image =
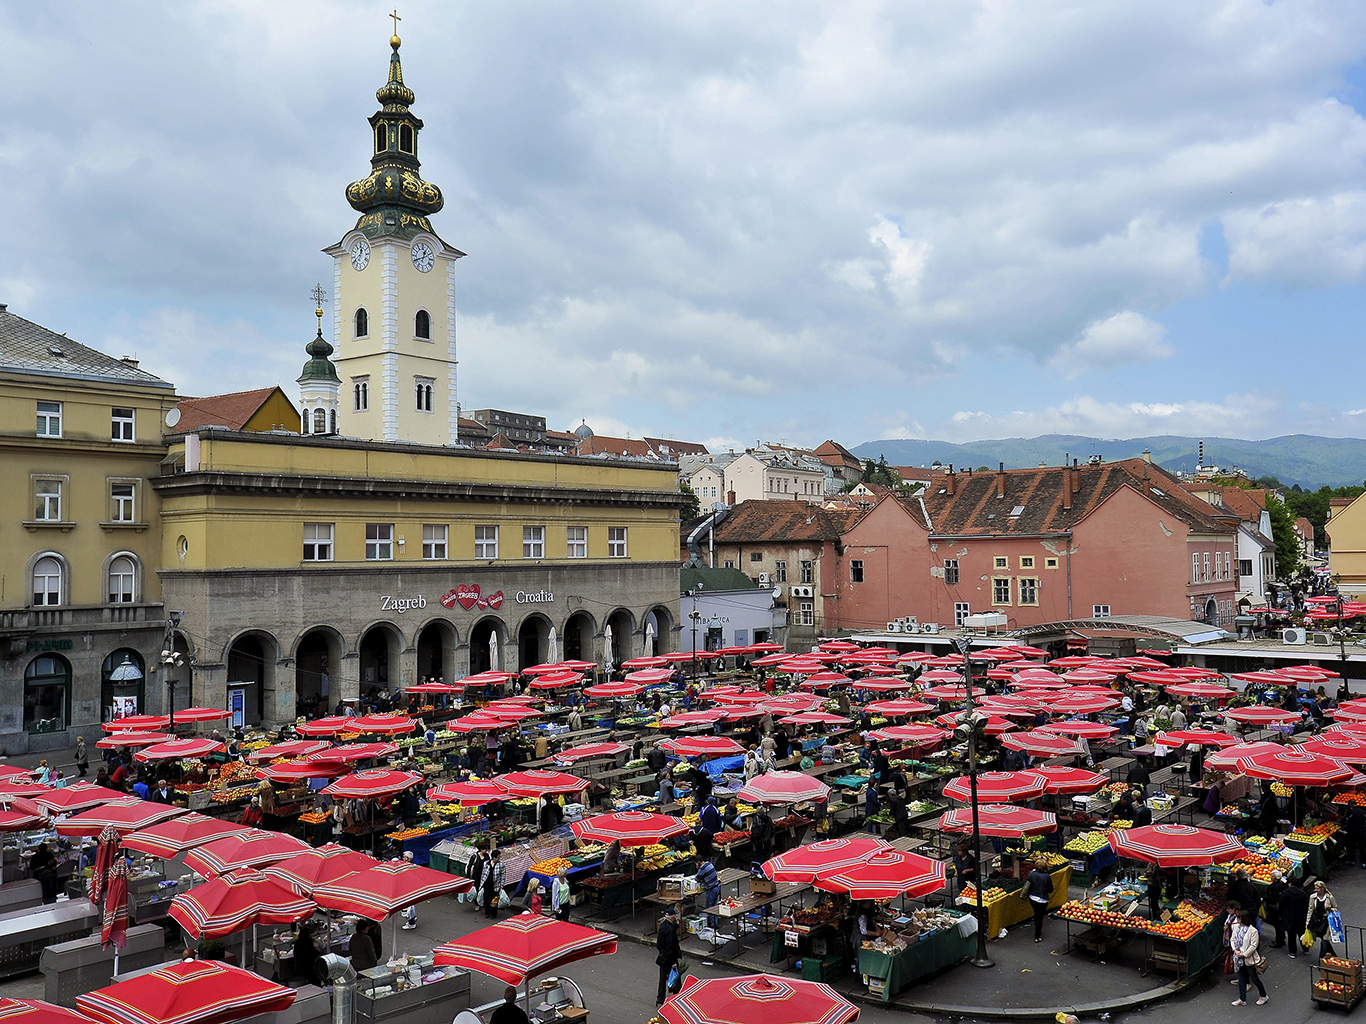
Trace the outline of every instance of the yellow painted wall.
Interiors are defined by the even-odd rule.
[[[1334,509],[1326,528],[1330,543],[1330,564],[1332,573],[1340,578],[1340,590],[1355,595],[1366,594],[1366,499],[1366,495],[1359,497],[1346,507]]]
[[[244,426],[245,431],[269,431],[275,429],[285,429],[298,433],[301,428],[299,412],[285,394],[278,387],[263,404],[258,412],[251,417]]]

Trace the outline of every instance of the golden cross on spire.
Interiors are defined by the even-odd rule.
[[[393,35],[398,36],[398,22],[402,20],[395,9],[390,16],[394,22],[394,30]]]
[[[320,283],[316,283],[310,294],[315,304],[315,314],[319,321],[319,330],[321,333],[321,325],[323,314],[323,304],[326,300],[327,296]]]

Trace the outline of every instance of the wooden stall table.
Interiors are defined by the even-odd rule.
[[[954,911],[945,911],[959,917],[960,925],[942,929],[893,953],[865,948],[859,950],[858,965],[859,973],[868,979],[879,979],[882,983],[879,990],[870,984],[869,990],[887,1003],[912,983],[973,956],[976,951],[975,930],[963,925],[962,921],[971,921],[971,915]]]
[[[663,916],[669,908],[677,906],[683,916],[697,912],[697,904],[703,894],[699,891],[688,892],[677,895],[657,893],[641,897],[641,901],[656,906],[653,927],[649,934],[656,933]],[[749,871],[733,868],[718,870],[718,882],[723,892],[729,886],[734,886],[736,898],[739,898],[739,883],[749,877]]]
[[[737,958],[743,951],[743,938],[742,923],[748,915],[757,911],[762,911],[765,918],[770,917],[770,908],[774,905],[806,888],[805,884],[797,883],[778,885],[772,894],[752,894],[703,909],[703,913],[722,920],[734,922],[734,939],[736,946],[735,954]],[[713,941],[711,945],[713,951],[722,947],[726,943]]]

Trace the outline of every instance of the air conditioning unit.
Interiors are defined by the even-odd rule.
[[[902,622],[898,621],[891,621],[886,623],[886,633],[901,633],[903,630]]]
[[[1303,645],[1307,643],[1307,633],[1305,629],[1296,627],[1297,628],[1283,628],[1281,638],[1283,643],[1289,645]]]
[[[1311,636],[1311,643],[1317,646],[1330,646],[1333,642],[1332,638],[1329,634],[1322,632],[1314,632]]]
[[[910,634],[919,634],[922,628],[914,618],[902,620],[903,632]]]
[[[769,573],[765,572],[761,572],[758,576],[758,582],[761,587],[767,587],[771,585],[771,577]]]
[[[940,626],[938,623],[930,622],[920,624],[920,632],[923,634],[929,634],[933,635],[940,633]]]
[[[795,598],[810,598],[814,596],[814,588],[810,585],[795,585],[791,587],[791,596]]]

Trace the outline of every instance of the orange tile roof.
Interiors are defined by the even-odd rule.
[[[717,543],[758,543],[788,541],[809,541],[816,542],[836,539],[862,517],[864,510],[859,508],[830,510],[801,501],[775,500],[749,500],[736,505],[716,529]]]
[[[273,386],[268,388],[196,398],[184,397],[176,404],[182,415],[173,432],[185,433],[207,426],[221,426],[240,431],[279,388]]]

